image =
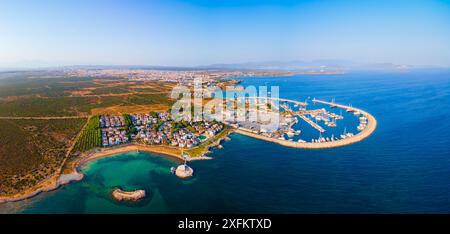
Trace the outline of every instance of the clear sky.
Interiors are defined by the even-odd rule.
[[[342,59],[365,63],[390,62],[398,64],[450,66],[450,2],[433,0],[378,1],[325,0],[321,1],[261,0],[234,1],[204,0],[162,0],[146,1],[126,0],[120,1],[102,0],[1,0],[0,5],[0,66],[44,66],[85,64],[98,65],[165,65],[182,66],[263,61],[275,61],[333,59]]]

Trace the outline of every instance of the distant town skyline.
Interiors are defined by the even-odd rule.
[[[144,65],[189,67],[216,64],[235,64],[251,62],[277,61],[286,62],[292,61],[337,60],[351,61],[362,64],[383,63],[403,64],[421,66],[439,66],[450,67],[450,26],[450,2],[433,0],[401,1],[292,1],[260,0],[232,1],[180,0],[130,1],[40,0],[0,1],[0,68],[17,67],[42,67],[80,65]]]

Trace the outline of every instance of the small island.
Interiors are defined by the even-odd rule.
[[[116,189],[112,192],[112,196],[118,201],[137,201],[143,199],[146,195],[146,194],[145,190],[138,190],[130,192],[124,191],[120,189]]]
[[[180,165],[176,168],[175,173],[177,177],[182,178],[182,179],[191,177],[193,174],[193,169],[190,167],[185,163],[185,164]]]

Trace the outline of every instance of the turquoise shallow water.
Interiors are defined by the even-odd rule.
[[[309,96],[326,99],[336,98],[336,102],[352,105],[368,111],[378,119],[378,127],[373,135],[359,143],[339,148],[318,150],[293,149],[235,134],[231,135],[231,141],[224,142],[224,149],[215,149],[211,155],[215,160],[192,162],[196,175],[190,180],[181,180],[170,174],[169,169],[181,162],[167,157],[144,153],[130,153],[93,162],[83,169],[87,177],[83,181],[71,184],[53,192],[42,194],[28,201],[0,206],[0,212],[39,213],[252,213],[427,213],[435,212],[450,213],[450,139],[448,135],[450,128],[449,116],[450,75],[448,71],[426,71],[412,73],[382,74],[360,74],[249,78],[244,79],[243,85],[280,85],[280,97],[303,100]],[[112,201],[109,194],[117,186],[132,189],[144,188],[148,193],[148,197],[137,204],[123,204]]]

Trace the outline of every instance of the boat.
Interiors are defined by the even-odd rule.
[[[319,137],[317,141],[321,143],[321,142],[325,142],[327,140],[323,137],[322,136],[320,131],[319,133]]]
[[[336,108],[337,106],[335,103],[335,98],[332,98],[330,106],[332,108]]]
[[[295,132],[291,130],[287,132],[286,131],[286,135],[289,137],[293,137],[295,134]]]
[[[344,128],[344,130],[343,134],[340,135],[341,139],[345,139],[347,137],[346,128]]]
[[[349,108],[346,109],[347,112],[354,112],[355,111],[352,107],[350,103],[349,105]]]
[[[296,130],[295,133],[295,135],[299,135],[301,132],[301,130]]]
[[[336,118],[333,118],[332,121],[327,124],[327,126],[332,127],[336,127]]]
[[[170,170],[170,171],[173,175],[174,173],[175,175],[176,169],[175,167],[171,167]]]
[[[336,115],[336,119],[340,119],[338,120],[344,119],[342,112],[342,110],[341,108],[340,113],[339,115]]]
[[[301,139],[299,139],[298,142],[301,143],[305,143],[307,142]]]
[[[359,116],[361,113],[359,111],[355,111],[353,114],[356,116]]]

